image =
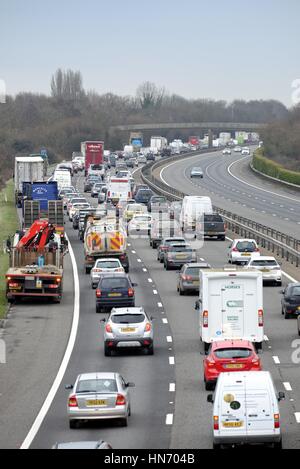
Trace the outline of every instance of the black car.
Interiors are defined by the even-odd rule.
[[[204,214],[204,233],[203,233],[205,237],[217,237],[217,239],[223,241],[225,240],[226,232],[226,226],[223,219],[221,215],[220,215],[216,213],[214,214]]]
[[[148,153],[146,156],[147,161],[155,161],[155,155],[152,153]]]
[[[285,289],[281,291],[282,295],[283,295],[281,300],[282,314],[285,315],[285,319],[296,317],[300,316],[300,283],[289,283]]]
[[[86,179],[84,183],[84,192],[91,192],[92,188],[93,187],[95,183],[102,183],[102,177],[94,176],[93,176],[86,178]]]
[[[154,194],[153,194],[152,190],[148,189],[139,189],[134,198],[137,203],[148,204],[149,201]]]
[[[146,189],[146,190],[150,188],[147,185],[138,183],[134,185],[133,189],[133,193],[132,194],[134,198],[138,191],[138,190],[142,189]]]
[[[102,311],[110,310],[115,307],[135,307],[135,295],[134,286],[138,286],[134,283],[132,283],[130,277],[125,273],[116,273],[114,274],[105,274],[101,276],[96,291],[96,313],[100,313]]]

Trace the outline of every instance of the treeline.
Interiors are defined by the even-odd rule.
[[[189,99],[176,95],[170,95],[165,89],[148,82],[141,84],[138,88],[135,96],[120,96],[110,93],[100,95],[93,91],[84,91],[81,73],[70,70],[64,71],[60,69],[52,76],[50,84],[51,96],[29,93],[21,93],[14,97],[7,96],[6,104],[0,104],[0,161],[1,167],[0,184],[12,175],[14,156],[18,153],[27,153],[38,152],[43,147],[47,147],[50,163],[69,158],[72,151],[79,150],[80,142],[89,139],[104,139],[107,148],[120,149],[127,142],[128,136],[120,133],[108,133],[111,126],[120,124],[166,122],[214,122],[218,121],[253,122],[261,123],[278,121],[286,118],[288,114],[286,107],[278,101],[247,101],[237,100],[230,103],[205,99]],[[168,138],[185,137],[187,132],[171,131],[163,134]]]
[[[268,158],[280,164],[286,168],[295,171],[300,172],[300,103],[290,111],[285,119],[278,122],[274,122],[266,127],[261,134],[261,136],[264,142],[264,155]]]

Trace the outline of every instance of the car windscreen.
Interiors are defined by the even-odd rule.
[[[75,199],[71,199],[71,204],[78,204],[87,203],[86,199],[85,198],[79,199],[80,198],[76,199],[78,198]]]
[[[115,380],[116,379],[91,379],[89,380],[85,380],[79,381],[76,391],[76,393],[84,393],[88,392],[105,393],[116,392],[118,391],[117,384]]]
[[[236,248],[241,252],[246,251],[250,252],[254,252],[256,248],[255,244],[252,242],[245,241],[241,241],[236,244]]]
[[[291,288],[290,293],[291,296],[300,296],[300,286],[295,286]]]
[[[144,314],[113,314],[111,317],[111,321],[116,324],[135,324],[142,323],[146,320]]]
[[[106,290],[115,289],[127,289],[129,285],[128,284],[128,280],[125,278],[104,278],[101,283],[101,288]]]
[[[256,259],[258,260],[254,260],[250,263],[251,265],[251,266],[270,267],[274,267],[274,266],[278,267],[278,265],[276,261],[274,260],[264,260]]]
[[[215,350],[214,353],[218,359],[244,359],[248,358],[252,355],[252,351],[250,349],[244,348],[226,348],[222,349]]]
[[[109,268],[107,269],[119,268],[120,266],[120,265],[119,261],[114,260],[110,261],[101,261],[101,260],[96,263],[96,268]]]

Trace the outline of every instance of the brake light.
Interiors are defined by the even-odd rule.
[[[216,363],[213,359],[208,359],[207,361],[208,367],[215,367]]]
[[[59,277],[57,277],[56,280],[57,283],[60,283],[61,282],[61,278]]]
[[[239,252],[239,250],[235,247],[231,250],[234,252]]]
[[[147,323],[145,327],[145,332],[150,332],[151,330],[151,324],[149,323]]]
[[[96,292],[96,297],[99,298],[102,296],[102,293],[100,289],[97,289]]]
[[[106,332],[110,333],[114,332],[112,330],[112,328],[110,324],[107,324],[105,328]]]
[[[259,327],[263,327],[264,323],[263,314],[263,309],[259,309],[258,312],[258,323]]]
[[[108,191],[107,196],[110,197],[111,193],[112,192]]]
[[[14,283],[10,282],[8,286],[13,289],[14,288],[18,288],[20,285],[18,283]]]
[[[274,427],[275,429],[279,429],[280,427],[280,415],[278,414],[274,414]]]
[[[203,327],[208,328],[208,311],[206,310],[204,311],[203,312]]]
[[[259,248],[255,248],[255,252],[260,252]]]
[[[213,419],[213,429],[215,430],[219,430],[219,418],[218,416],[214,416]]]
[[[74,407],[78,407],[78,404],[77,399],[75,395],[71,396],[69,399],[68,406],[74,408]]]
[[[124,396],[120,394],[118,394],[117,397],[116,402],[116,406],[121,405],[126,405],[126,400],[125,396]]]
[[[134,289],[133,288],[129,288],[128,291],[128,295],[129,297],[133,297],[134,295]]]
[[[253,359],[252,362],[252,366],[255,367],[260,367],[260,360],[258,359]]]

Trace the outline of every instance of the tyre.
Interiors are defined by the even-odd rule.
[[[210,391],[214,390],[215,386],[214,383],[207,381],[205,381],[205,389],[206,391]]]
[[[88,267],[85,268],[85,273],[88,274],[89,274],[91,269]]]
[[[151,346],[147,349],[147,355],[151,355],[150,356],[154,355],[154,349],[153,345]]]
[[[125,273],[129,273],[129,266],[128,266],[124,268],[125,272]]]
[[[218,240],[223,241],[225,241],[225,236],[222,236],[218,237]]]
[[[282,285],[282,282],[280,282],[282,281],[278,282],[275,284],[279,287],[283,286]]]
[[[70,429],[74,429],[78,428],[78,425],[76,420],[70,420],[69,423],[69,427]]]
[[[256,351],[262,350],[262,342],[258,343],[255,343],[255,347]]]
[[[53,298],[53,303],[56,304],[60,304],[61,302],[61,297],[55,297],[57,298]]]
[[[152,248],[155,249],[157,248],[157,246],[155,242],[152,242]]]
[[[221,449],[221,445],[216,443],[213,443],[213,449],[216,450],[220,450]]]
[[[102,309],[100,305],[96,305],[96,312],[97,314],[101,313]]]
[[[285,319],[291,319],[291,315],[287,313],[284,314]]]
[[[105,345],[104,348],[104,354],[106,357],[110,357],[112,354],[112,350]]]
[[[120,419],[120,423],[121,427],[127,427],[128,425],[128,416],[125,418]]]
[[[181,289],[179,289],[179,292],[180,296],[184,296],[185,295],[185,291]]]
[[[285,313],[284,314],[284,309],[282,307],[281,312],[281,314],[284,315]]]
[[[170,267],[168,263],[164,263],[166,264],[164,266],[166,271],[169,271],[170,269]]]
[[[92,283],[91,285],[92,289],[96,289],[97,285]]]
[[[7,299],[8,303],[12,304],[13,302],[14,304],[15,299],[16,298],[12,297]]]

